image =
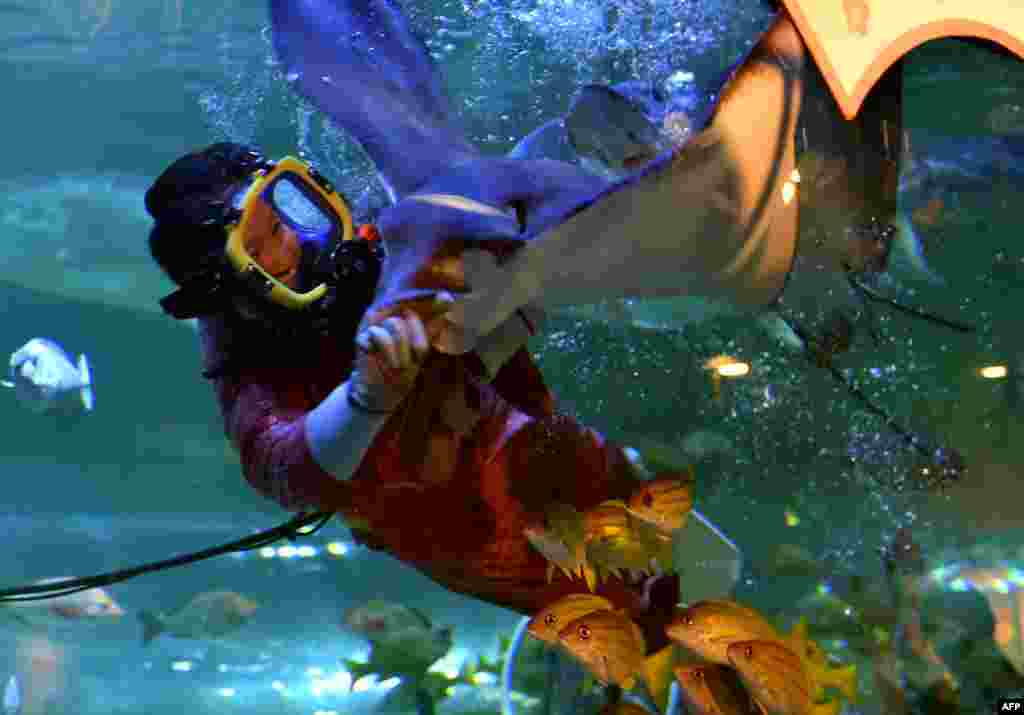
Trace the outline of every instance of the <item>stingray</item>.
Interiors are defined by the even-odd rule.
[[[611,86],[596,84],[583,85],[573,99],[566,115],[548,121],[523,138],[508,154],[510,158],[533,159],[553,159],[581,164],[587,171],[616,180],[631,173],[632,169],[647,164],[672,146],[670,138],[660,125],[668,109],[668,101],[650,82],[631,80]]]
[[[483,206],[464,197],[487,176],[472,173],[473,160],[482,158],[452,117],[438,72],[422,42],[414,36],[398,9],[386,0],[271,0],[274,49],[295,88],[363,146],[393,200],[411,198],[464,208],[467,233],[462,245],[424,246],[406,236],[388,244],[390,268],[374,307],[402,304],[430,292],[422,280],[424,265],[446,251],[462,255],[466,287],[450,316],[452,327],[436,346],[448,353],[464,353],[521,308],[597,303],[608,299],[694,296],[717,301],[743,292],[752,309],[772,301],[778,292],[796,240],[796,203],[784,201],[782,188],[794,169],[793,140],[801,93],[799,72],[803,47],[790,22],[783,17],[726,76],[718,102],[690,142],[657,158],[642,171],[610,184],[563,162],[530,162],[531,178],[541,185],[578,187],[578,194],[560,214],[543,217],[524,232],[511,206]],[[780,47],[792,70],[784,73],[766,63]],[[462,185],[466,192],[436,190]]]
[[[794,136],[802,92],[799,69],[803,47],[789,21],[781,18],[728,80],[706,128],[682,146],[661,156],[646,168],[581,201],[567,215],[501,263],[479,251],[465,269],[472,292],[460,300],[452,314],[459,329],[449,332],[450,342],[443,347],[455,354],[467,350],[524,305],[547,308],[621,298],[665,298],[689,296],[735,303],[739,297],[754,312],[778,296],[796,244],[798,202],[785,190],[795,168]],[[782,53],[789,65],[785,73],[768,63],[774,52]]]

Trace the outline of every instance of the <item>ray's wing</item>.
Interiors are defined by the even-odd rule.
[[[295,89],[359,142],[375,165],[380,178],[394,202],[408,195],[454,162],[479,155],[453,120],[442,86],[442,80],[423,42],[413,34],[406,19],[391,0],[270,0],[274,52]]]

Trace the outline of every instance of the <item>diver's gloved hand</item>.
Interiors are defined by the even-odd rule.
[[[425,325],[418,315],[410,311],[406,311],[364,328],[356,337],[357,355],[354,368],[349,380],[348,398],[356,407],[369,412],[383,414],[393,412],[409,393],[430,350],[429,335],[431,327]],[[452,302],[451,294],[441,293],[436,300],[448,304]]]

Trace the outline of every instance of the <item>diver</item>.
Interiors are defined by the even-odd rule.
[[[367,149],[394,204],[383,212],[376,227],[355,228],[348,206],[327,180],[298,159],[269,161],[253,148],[221,143],[173,162],[146,193],[146,208],[155,221],[149,243],[154,258],[180,289],[161,302],[175,319],[198,318],[205,373],[214,383],[228,434],[251,486],[286,509],[339,511],[362,544],[387,552],[450,589],[529,615],[566,594],[587,590],[583,580],[547,579],[548,563],[525,536],[552,504],[568,504],[581,513],[608,499],[626,499],[637,487],[643,471],[618,445],[555,410],[553,398],[524,344],[539,328],[544,311],[519,307],[467,350],[449,355],[435,348],[450,342],[452,297],[484,286],[468,282],[472,249],[486,248],[499,255],[522,248],[523,238],[557,225],[587,197],[604,191],[606,181],[563,162],[484,158],[447,121],[428,53],[409,36],[405,21],[385,0],[372,0],[374,13],[337,1],[318,20],[286,2],[271,3],[275,45],[286,66],[297,60],[293,50],[313,62],[322,39],[338,66],[332,82],[312,85],[365,94],[366,102],[331,94],[319,103]],[[666,642],[663,626],[677,601],[726,596],[739,577],[739,552],[708,520],[689,519],[674,566],[685,575],[626,582],[612,577],[597,592],[635,615],[652,651]],[[783,17],[742,66],[727,99],[733,107],[751,97],[755,106],[785,107],[782,97],[798,97],[792,86],[802,47],[789,20]],[[682,251],[699,273],[735,246],[705,243],[706,252]],[[382,53],[346,52],[338,37],[371,39]],[[699,192],[707,188],[708,172],[684,173],[679,165],[675,183],[693,179]],[[782,283],[789,246],[772,257]],[[376,60],[384,52],[394,55],[385,74]],[[786,126],[770,114],[763,125]]]
[[[452,298],[446,291],[428,292],[423,305],[359,326],[392,265],[379,246],[397,230],[354,225],[347,203],[319,173],[297,158],[269,161],[254,148],[222,142],[176,160],[155,180],[144,201],[155,222],[148,242],[155,260],[180,288],[161,302],[175,319],[198,318],[205,374],[214,384],[228,436],[240,454],[246,479],[257,491],[289,510],[338,511],[360,543],[393,555],[445,587],[529,615],[563,595],[588,589],[582,579],[548,578],[546,560],[523,534],[554,503],[569,503],[582,512],[608,499],[627,499],[642,479],[640,467],[616,444],[554,409],[554,400],[524,344],[531,328],[522,320],[520,332],[459,357],[433,352],[429,342]],[[678,576],[653,574],[640,581],[608,579],[596,591],[637,617],[654,648],[665,643],[663,624],[681,595]],[[698,517],[686,529],[685,548],[708,567],[692,576],[690,594],[725,596],[738,578],[739,551],[706,520]],[[442,205],[425,204],[418,232],[447,240],[467,231],[487,235],[490,217]],[[556,210],[559,192],[537,200],[537,212]],[[443,257],[429,265],[444,274]]]

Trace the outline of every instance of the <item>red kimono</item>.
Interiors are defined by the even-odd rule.
[[[568,593],[588,591],[583,580],[570,581],[560,572],[548,583],[546,561],[523,536],[524,526],[543,523],[545,505],[566,502],[583,511],[607,499],[626,498],[635,489],[637,476],[619,446],[606,441],[600,434],[553,410],[553,399],[529,353],[521,348],[489,383],[480,379],[480,360],[471,354],[459,358],[435,353],[427,360],[411,394],[380,430],[351,480],[338,480],[315,463],[305,439],[305,415],[348,377],[354,356],[325,338],[315,370],[292,367],[243,369],[214,379],[227,434],[240,453],[246,479],[256,490],[290,510],[334,510],[343,515],[360,544],[391,554],[447,588],[528,615]],[[611,578],[596,591],[617,605],[629,609],[644,631],[649,652],[667,643],[663,627],[678,599],[678,579],[671,575],[648,583],[648,591]],[[202,332],[207,363],[224,358],[217,324],[204,320]]]

